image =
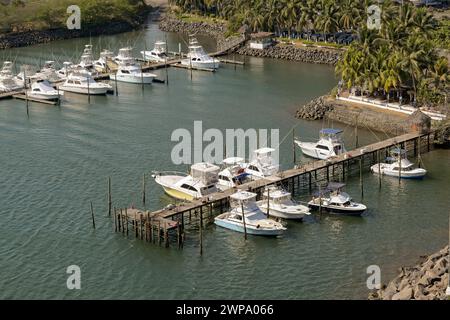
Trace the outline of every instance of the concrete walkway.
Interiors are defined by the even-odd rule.
[[[350,95],[347,97],[336,97],[337,100],[352,102],[356,102],[360,104],[367,105],[381,109],[394,111],[406,114],[411,114],[418,109],[408,105],[403,105],[401,106],[397,103],[389,103],[374,99],[372,99],[362,96],[358,96]],[[422,109],[419,109],[424,113],[428,115],[433,120],[441,121],[446,119],[446,115],[440,113],[427,111]]]

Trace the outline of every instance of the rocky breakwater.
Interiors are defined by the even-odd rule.
[[[375,300],[444,300],[449,298],[445,295],[449,280],[448,267],[449,248],[447,247],[425,258],[423,262],[413,267],[401,268],[400,273],[397,277],[384,286],[379,290],[370,294],[368,299]]]
[[[341,56],[342,51],[328,48],[308,47],[299,47],[291,45],[276,45],[271,47],[261,50],[251,48],[247,46],[240,48],[237,52],[238,54],[250,56],[271,58],[289,60],[309,63],[324,64],[335,65]]]
[[[238,36],[234,36],[226,37],[227,30],[227,24],[219,21],[213,22],[205,22],[185,21],[180,19],[174,14],[167,13],[161,17],[159,24],[160,30],[168,32],[173,32],[189,34],[198,34],[210,36],[216,40],[218,49],[223,48],[228,48],[234,43],[238,41],[240,37]]]
[[[314,99],[305,105],[299,108],[296,113],[296,117],[301,119],[312,120],[316,120],[323,119],[326,115],[328,113],[334,109],[334,102],[326,96],[321,96]]]
[[[336,99],[328,95],[324,95],[315,99],[298,109],[295,116],[300,119],[311,120],[316,120],[325,119],[340,122],[348,125],[361,127],[396,135],[400,135],[408,132],[415,131],[424,133],[430,130],[431,119],[426,115],[419,111],[417,111],[409,116],[403,113],[391,112],[386,112],[377,108],[373,108],[355,103],[351,103]]]
[[[87,37],[100,35],[113,34],[129,31],[136,27],[136,24],[131,24],[127,22],[118,21],[109,23],[106,28],[104,25],[85,27],[79,30],[70,30],[66,28],[58,28],[43,30],[31,30],[1,34],[0,35],[0,49],[2,49],[27,46],[42,43],[46,43],[51,41],[83,37]]]

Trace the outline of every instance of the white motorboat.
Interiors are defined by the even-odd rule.
[[[103,73],[108,72],[109,69],[108,62],[113,60],[114,53],[113,52],[106,49],[104,49],[100,54],[100,56],[98,60],[94,61],[94,67],[98,72]]]
[[[322,129],[320,132],[320,138],[318,142],[303,142],[297,139],[293,140],[301,149],[304,155],[311,157],[324,160],[334,156],[337,156],[346,152],[341,136],[342,130],[338,129],[326,129]]]
[[[189,51],[186,58],[181,60],[181,64],[190,68],[209,69],[218,69],[220,65],[220,61],[217,59],[208,55],[204,50],[202,46],[198,42],[195,38],[191,40],[188,49]]]
[[[346,193],[341,190],[346,186],[342,183],[336,183],[330,182],[324,190],[320,190],[313,195],[313,199],[307,204],[312,208],[318,210],[322,209],[331,213],[335,214],[350,215],[359,216],[368,208],[363,204],[354,202],[350,196]]]
[[[289,219],[302,220],[305,215],[310,215],[310,207],[294,202],[290,193],[279,188],[275,186],[271,186],[266,188],[262,196],[262,200],[257,202],[258,207],[264,212],[267,213],[267,210],[270,216],[285,219]]]
[[[275,163],[273,158],[272,153],[276,151],[276,150],[272,148],[265,147],[263,148],[257,149],[253,151],[253,159],[248,165],[245,170],[245,172],[251,175],[252,179],[257,179],[266,177],[277,174],[279,170],[279,165]]]
[[[214,221],[218,226],[242,233],[246,232],[248,234],[266,236],[277,236],[282,234],[286,229],[282,224],[273,220],[268,218],[259,208],[256,203],[256,195],[257,194],[245,191],[240,191],[230,195],[230,201],[231,211],[218,215]]]
[[[140,52],[144,60],[147,61],[151,62],[160,63],[167,61],[169,59],[166,50],[166,42],[161,41],[157,41],[153,49],[149,51],[142,51]]]
[[[0,71],[0,92],[6,92],[15,91],[19,90],[23,88],[23,84],[19,84],[13,75],[12,69],[13,65],[12,62],[8,61],[4,61],[2,69]]]
[[[45,61],[44,65],[39,71],[35,73],[34,78],[37,80],[46,80],[51,83],[56,82],[60,79],[54,66],[55,62],[48,60],[50,61]]]
[[[222,163],[224,167],[218,174],[218,188],[222,190],[227,190],[225,189],[233,188],[237,186],[247,182],[249,174],[245,172],[246,165],[243,158],[237,157],[230,157],[223,160]]]
[[[77,66],[70,62],[66,61],[67,62],[63,62],[63,67],[55,72],[60,79],[66,79],[69,74],[74,70],[77,69]]]
[[[406,179],[422,179],[426,175],[427,171],[422,168],[418,168],[411,162],[407,159],[407,155],[404,149],[395,148],[395,149],[391,151],[391,156],[386,159],[387,163],[381,163],[371,166],[371,171],[376,174],[381,174],[383,175]]]
[[[31,87],[27,92],[28,97],[33,98],[44,100],[56,100],[60,98],[63,94],[64,93],[60,91],[53,88],[51,84],[46,80],[39,80],[31,84]]]
[[[67,78],[64,84],[60,85],[59,89],[64,91],[82,94],[98,95],[102,95],[106,94],[110,90],[113,88],[108,84],[99,82],[96,82],[88,72],[84,70],[78,70],[76,71],[72,71]]]
[[[220,170],[219,166],[207,163],[198,163],[191,166],[191,171],[189,175],[183,173],[170,171],[159,172],[155,172],[152,176],[157,184],[161,185],[166,193],[170,196],[177,199],[190,201],[208,196],[208,195],[218,191],[216,185],[218,181],[218,173]]]
[[[130,59],[120,62],[119,64],[117,72],[113,79],[118,81],[130,83],[142,84],[151,84],[156,76],[155,74],[142,71],[141,66],[137,63],[136,63],[134,59]]]
[[[130,47],[126,47],[124,48],[120,48],[117,56],[114,57],[113,60],[115,63],[120,64],[126,62],[128,62],[130,59],[135,60],[132,55],[132,48]]]

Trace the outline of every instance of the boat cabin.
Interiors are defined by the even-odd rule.
[[[273,158],[273,154],[276,150],[272,148],[265,147],[255,150],[254,151],[254,158],[249,164],[246,169],[249,174],[261,177],[268,176],[272,175],[277,173],[279,169],[279,165],[275,162]]]
[[[191,172],[190,174],[193,179],[201,181],[205,186],[215,185],[218,181],[218,174],[220,170],[221,169],[217,166],[209,163],[204,162],[206,163],[197,163],[192,165],[191,168]]]
[[[257,208],[256,201],[257,194],[255,193],[250,192],[246,191],[238,191],[230,196],[230,206],[233,208],[237,208],[238,212],[242,205],[244,208],[244,212],[249,210],[251,211],[256,208]]]

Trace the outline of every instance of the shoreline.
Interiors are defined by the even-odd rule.
[[[56,28],[40,30],[31,30],[1,34],[0,35],[0,49],[8,49],[35,45],[37,44],[48,43],[52,41],[87,37],[103,35],[111,35],[135,30],[141,27],[147,20],[149,15],[153,12],[157,11],[160,7],[153,7],[149,6],[139,15],[134,17],[134,22],[124,21],[111,21],[106,25],[103,24],[99,25],[86,26],[78,30],[70,30],[66,28]]]
[[[426,256],[421,256],[419,263],[411,267],[400,267],[398,275],[387,284],[382,286],[381,289],[371,292],[368,297],[369,300],[447,300],[448,298],[445,293],[449,279],[448,267],[449,259],[449,248],[448,245],[441,250]]]
[[[309,63],[335,65],[342,54],[341,50],[327,48],[309,47],[302,48],[290,45],[279,44],[262,50],[251,49],[246,45],[236,50],[237,54],[248,56],[260,57],[295,61]],[[167,32],[188,33],[197,33],[213,37],[216,40],[218,48],[224,48],[242,35],[234,35],[226,38],[228,30],[226,23],[217,22],[213,23],[205,22],[188,22],[180,19],[171,13],[167,13],[162,16],[158,27],[163,31]]]

